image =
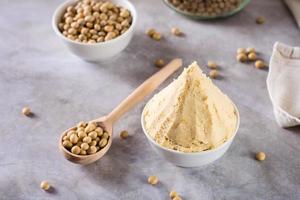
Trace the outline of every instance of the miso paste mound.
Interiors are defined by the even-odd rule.
[[[201,70],[195,61],[187,68],[185,68],[181,75],[165,88],[154,96],[147,104],[144,111],[144,126],[148,134],[159,144],[167,148],[184,152],[198,152],[216,148],[232,137],[236,130],[237,126],[237,116],[235,108],[232,102]]]

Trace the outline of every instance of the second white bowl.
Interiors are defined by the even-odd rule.
[[[144,125],[144,119],[143,115],[144,111],[143,109],[141,120],[142,127],[143,131],[147,138],[150,144],[155,151],[157,153],[161,156],[166,160],[174,164],[175,165],[183,167],[196,167],[204,165],[211,163],[216,160],[222,156],[223,156],[230,146],[234,138],[237,133],[239,127],[240,121],[239,113],[235,105],[234,105],[237,117],[237,125],[236,130],[233,136],[228,140],[220,146],[214,149],[200,152],[195,152],[189,153],[181,152],[174,150],[169,149],[162,146],[155,142],[155,140],[147,133],[145,128]]]
[[[132,24],[126,32],[112,40],[99,43],[92,43],[94,44],[87,43],[83,43],[71,40],[64,36],[58,28],[59,23],[63,14],[68,6],[73,5],[78,1],[74,0],[69,0],[60,5],[56,10],[53,16],[52,21],[52,26],[56,34],[63,42],[72,53],[81,58],[88,61],[99,61],[110,58],[116,55],[126,48],[130,41],[133,35],[135,29],[137,18],[137,13],[135,8],[129,1],[125,0],[112,0],[112,2],[129,10],[132,16]]]

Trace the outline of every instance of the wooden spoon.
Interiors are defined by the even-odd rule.
[[[77,155],[72,153],[68,150],[62,145],[63,139],[67,132],[76,127],[70,128],[62,133],[59,142],[59,148],[67,160],[71,161],[71,162],[79,164],[83,164],[83,165],[92,163],[96,161],[102,157],[107,152],[110,147],[112,143],[113,124],[124,114],[131,109],[141,101],[148,95],[153,91],[165,80],[182,65],[182,60],[177,58],[173,60],[159,71],[153,75],[137,88],[124,100],[115,108],[112,112],[105,116],[97,119],[92,120],[92,122],[96,122],[98,126],[101,126],[105,131],[109,133],[109,139],[107,145],[102,149],[94,154],[88,155]]]

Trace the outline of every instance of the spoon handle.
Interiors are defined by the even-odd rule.
[[[180,67],[182,66],[182,60],[177,58],[176,58],[169,63],[159,71],[157,72],[149,78],[144,82],[137,88],[125,99],[107,116],[107,120],[109,120],[112,124],[116,121],[124,114],[136,105],[152,92],[165,80]]]

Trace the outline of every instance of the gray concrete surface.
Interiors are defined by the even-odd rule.
[[[236,48],[252,46],[262,53],[258,55],[267,61],[270,56],[273,43],[279,41],[292,45],[300,45],[299,32],[289,11],[281,1],[267,0],[253,0],[244,11],[231,18],[207,22],[192,21],[174,13],[159,0],[144,1],[133,0],[139,14],[138,26],[133,39],[128,48],[115,58],[99,64],[87,63],[70,54],[51,30],[51,16],[54,10],[62,1],[31,0],[17,1],[1,0],[0,5],[0,27],[1,31],[0,50],[0,114],[0,199],[40,199],[97,199],[122,200],[126,199],[139,200],[167,200],[169,191],[174,188],[187,200],[235,199],[252,200],[300,199],[300,128],[280,129],[274,120],[265,82],[268,70],[255,70],[252,64],[240,64],[235,61]],[[88,166],[79,166],[66,161],[58,150],[58,139],[61,132],[81,120],[87,120],[106,114],[146,78],[158,70],[152,64],[157,57],[168,59],[175,57],[183,57],[185,66],[195,60],[202,65],[208,60],[215,60],[220,64],[222,78],[214,82],[237,103],[241,116],[241,125],[237,136],[226,155],[214,163],[204,167],[188,169],[174,166],[161,159],[151,148],[142,132],[140,124],[140,115],[146,100],[122,118],[115,126],[115,136],[112,147],[106,156],[100,161]],[[151,26],[164,33],[165,39],[159,42],[152,41],[143,33]],[[172,37],[169,32],[172,26],[179,26],[187,35],[183,38]],[[50,181],[55,190],[47,194],[38,187],[43,179]],[[21,108],[26,105],[30,106],[36,115],[33,119],[21,116]],[[260,150],[265,151],[267,156],[266,161],[261,163],[253,159],[253,153]],[[147,184],[147,176],[153,174],[159,177],[160,183],[154,187]],[[130,138],[125,141],[119,139],[118,134],[123,129],[129,130]],[[255,25],[255,18],[261,15],[265,16],[267,20],[265,25]],[[164,85],[172,81],[171,77]]]

